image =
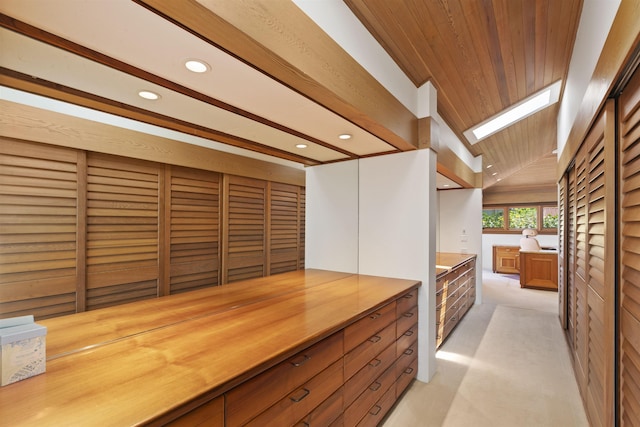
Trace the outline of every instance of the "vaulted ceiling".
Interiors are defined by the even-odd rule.
[[[184,0],[120,0],[81,2],[70,0],[3,0],[0,4],[0,84],[190,134],[252,153],[262,153],[299,164],[312,165],[419,148],[420,132],[416,116],[373,77],[293,3],[286,1]],[[483,155],[483,182],[485,188],[520,171],[537,162],[555,162],[551,152],[556,146],[557,104],[471,146],[462,132],[554,82],[566,78],[582,4],[582,0],[344,0],[346,4],[417,88],[430,81],[438,91],[438,113],[473,155]],[[199,76],[183,69],[186,58],[200,58],[212,66],[210,72]],[[162,95],[160,100],[152,103],[136,96],[139,89],[150,89]],[[555,183],[556,176],[532,176],[532,181]],[[343,132],[354,136],[347,142],[336,137]]]

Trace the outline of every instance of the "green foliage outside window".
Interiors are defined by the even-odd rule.
[[[482,220],[483,228],[496,228],[500,229],[504,228],[504,213],[503,209],[483,209]]]
[[[543,223],[542,228],[558,228],[558,207],[543,207],[542,216]]]
[[[491,206],[483,208],[482,215],[482,222],[483,230],[489,233],[497,233],[501,232],[510,233],[519,233],[524,229],[529,228],[546,233],[557,232],[559,216],[559,210],[557,206],[547,205],[503,206],[497,207]]]
[[[525,207],[521,208],[509,208],[509,229],[521,229],[530,228],[537,229],[537,209],[534,207]]]

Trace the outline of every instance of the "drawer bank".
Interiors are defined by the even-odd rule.
[[[0,425],[99,425],[103,426],[154,425],[217,426],[264,425],[376,425],[417,374],[417,290],[421,282],[316,270],[303,270],[40,321],[47,329],[47,373],[0,388]]]

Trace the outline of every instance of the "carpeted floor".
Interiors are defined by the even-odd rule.
[[[383,424],[384,427],[444,426],[449,427],[557,427],[582,427],[588,424],[573,372],[567,345],[558,320],[558,296],[555,292],[521,289],[517,276],[495,274],[483,271],[483,303],[472,308],[436,354],[438,364],[435,376],[429,384],[414,381]]]

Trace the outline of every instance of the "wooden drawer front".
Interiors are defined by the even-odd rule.
[[[349,406],[366,388],[369,385],[396,361],[396,346],[391,345],[368,363],[347,381],[345,385],[345,400],[344,398],[345,407]]]
[[[449,320],[445,322],[443,330],[443,340],[448,336],[451,331],[457,324],[459,320],[459,318],[456,311],[455,315],[452,315],[450,319]]]
[[[409,310],[408,310],[399,316],[397,321],[396,328],[397,331],[396,338],[398,338],[408,330],[411,326],[417,322],[418,316],[418,308],[419,307],[415,306]]]
[[[443,289],[436,291],[436,307],[440,306],[442,303],[445,292],[444,287]]]
[[[228,425],[242,425],[275,403],[338,359],[342,361],[342,333],[338,332],[257,376],[234,388],[226,394],[226,418]]]
[[[411,364],[413,360],[417,358],[417,342],[414,342],[411,346],[398,356],[396,363],[396,378],[399,378],[406,369]]]
[[[443,275],[445,276],[442,276],[436,280],[436,293],[443,290],[445,286],[447,278],[447,275]]]
[[[298,422],[309,414],[317,407],[334,393],[343,383],[343,365],[342,360],[338,360],[328,368],[324,370],[316,376],[290,393],[285,397],[245,425],[249,426],[262,427],[267,425],[282,426],[288,426],[293,425]],[[227,422],[227,427],[231,427],[237,425]]]
[[[416,333],[413,337],[413,341],[408,341],[402,342],[398,341],[396,345],[396,360],[407,355],[409,356],[415,354],[417,350],[417,344],[418,338]]]
[[[345,427],[344,420],[344,415],[341,413],[335,421],[328,426],[330,427]],[[309,426],[305,426],[303,427],[307,427]]]
[[[396,342],[396,359],[400,357],[409,349],[415,345],[418,341],[418,325],[417,323],[407,330],[407,332],[411,331],[413,334],[402,335]]]
[[[343,399],[344,391],[343,387],[341,387],[302,420],[294,426],[298,427],[321,426],[327,426],[336,421],[340,416],[344,407],[344,401]]]
[[[418,289],[414,289],[414,290],[406,294],[399,298],[396,302],[396,317],[399,317],[413,307],[418,305]]]
[[[396,316],[396,302],[390,303],[361,319],[344,329],[344,349],[345,353],[353,349],[395,320]]]
[[[396,398],[400,397],[400,396],[416,376],[418,368],[418,360],[416,356],[405,369],[401,371],[401,373],[396,382]]]
[[[443,299],[443,305],[446,301],[447,305],[447,309],[448,311],[449,304],[457,299],[460,293],[459,292],[458,285],[454,286],[456,287],[448,288],[445,297],[447,298]]]
[[[462,296],[455,299],[456,300],[452,299],[447,301],[447,305],[445,317],[445,323],[449,321],[453,316],[455,316],[462,305],[466,300],[466,296]]]
[[[345,380],[350,378],[391,344],[395,344],[396,327],[394,322],[379,332],[372,335],[357,347],[345,355]]]
[[[224,400],[222,395],[194,409],[181,417],[170,422],[164,425],[172,427],[197,427],[201,426],[205,427],[224,427]]]
[[[397,355],[401,354],[415,342],[418,338],[418,325],[419,324],[415,323],[400,336],[397,340],[396,345]]]
[[[386,414],[391,408],[395,402],[396,398],[396,392],[395,387],[391,386],[379,401],[371,408],[369,410],[363,419],[358,423],[357,427],[374,427],[378,426]]]
[[[384,394],[387,390],[395,384],[395,365],[391,365],[383,374],[370,384],[350,406],[345,410],[344,419],[345,425],[350,426],[358,425],[358,423]]]

